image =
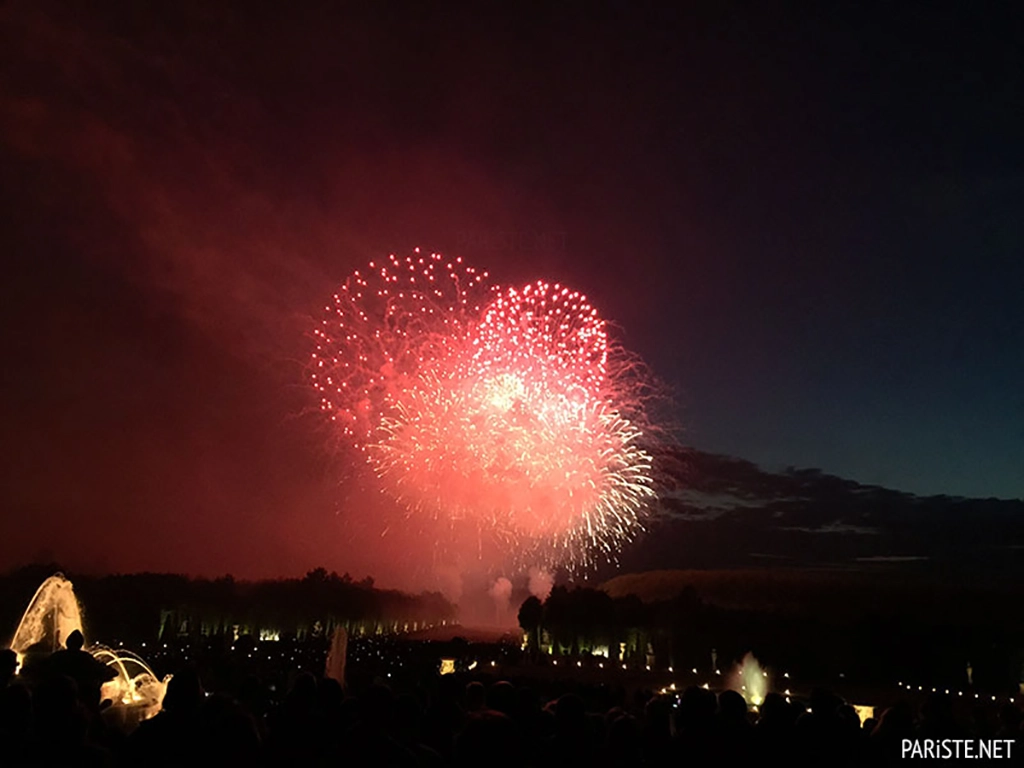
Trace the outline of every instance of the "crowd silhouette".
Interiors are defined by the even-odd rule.
[[[386,680],[353,670],[344,687],[336,680],[290,670],[281,678],[266,679],[246,670],[219,680],[219,690],[206,690],[199,665],[192,663],[180,667],[169,682],[161,712],[130,730],[110,715],[114,708],[99,702],[98,687],[107,674],[81,648],[80,638],[71,636],[67,649],[53,654],[30,675],[18,674],[15,653],[0,651],[0,765],[34,766],[375,766],[443,767],[494,766],[549,768],[643,766],[885,766],[901,761],[903,739],[1020,739],[1021,711],[1015,704],[982,705],[964,714],[945,693],[932,694],[916,709],[902,700],[862,723],[855,709],[828,691],[815,690],[805,702],[771,692],[755,712],[738,692],[691,687],[672,697],[645,690],[572,681],[531,679],[526,669],[506,679],[461,673],[442,676],[425,664],[407,670],[400,680]],[[1015,745],[1005,766],[1022,762]]]

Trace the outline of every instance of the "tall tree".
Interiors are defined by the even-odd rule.
[[[520,626],[527,635],[530,655],[538,654],[540,647],[540,633],[544,610],[541,601],[535,596],[529,596],[521,606],[518,613],[518,621]]]

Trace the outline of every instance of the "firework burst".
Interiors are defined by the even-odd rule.
[[[363,452],[385,491],[413,516],[473,529],[499,543],[508,559],[522,564],[585,567],[599,556],[609,559],[641,529],[644,510],[654,494],[650,456],[644,449],[643,409],[636,395],[638,379],[627,355],[612,353],[604,320],[579,292],[543,282],[502,290],[486,285],[487,273],[437,255],[417,254],[402,261],[393,256],[364,274],[356,273],[339,290],[315,334],[311,380],[320,394],[322,410],[337,424],[341,435]]]

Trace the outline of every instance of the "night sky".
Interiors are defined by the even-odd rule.
[[[660,3],[505,4],[473,9],[389,5],[180,3],[154,10],[149,4],[10,2],[0,12],[0,231],[4,270],[0,316],[0,568],[47,556],[84,570],[158,570],[255,576],[301,573],[318,565],[401,580],[402,536],[380,537],[353,512],[372,502],[339,464],[303,376],[311,320],[342,279],[373,258],[418,246],[468,258],[505,284],[547,278],[581,289],[672,390],[683,443],[778,469],[796,465],[913,493],[1024,498],[1024,31],[1011,3],[819,3],[817,9],[715,2],[669,11]]]

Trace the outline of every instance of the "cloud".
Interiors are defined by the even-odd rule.
[[[183,6],[167,11],[168,18],[101,11],[85,14],[60,3],[14,3],[8,10],[9,68],[0,81],[0,112],[7,151],[32,163],[46,179],[63,178],[59,211],[80,207],[83,197],[99,210],[94,220],[75,223],[74,243],[81,256],[127,276],[156,302],[169,306],[229,350],[247,357],[276,362],[302,356],[301,339],[324,299],[348,273],[385,252],[409,250],[416,245],[443,250],[455,248],[467,232],[519,231],[509,215],[517,192],[462,156],[448,132],[418,136],[414,121],[394,122],[394,106],[373,87],[353,87],[344,72],[370,72],[384,91],[390,80],[408,76],[383,45],[375,49],[356,20],[347,19],[342,31],[316,39],[302,17],[284,18],[271,30],[253,13]],[[310,85],[329,63],[337,77]]]
[[[553,587],[554,580],[551,574],[543,568],[535,567],[531,567],[529,571],[529,576],[528,587],[530,594],[542,601],[546,600],[550,594]]]

